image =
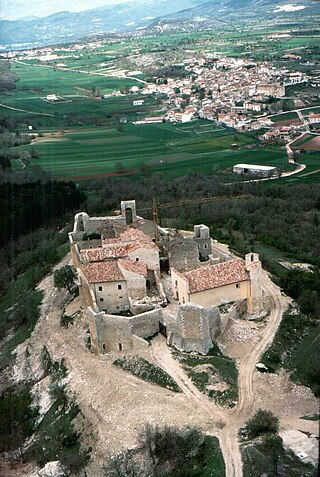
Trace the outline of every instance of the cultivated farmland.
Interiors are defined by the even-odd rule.
[[[94,176],[98,177],[115,173],[123,175],[137,173],[145,164],[151,172],[160,172],[166,175],[175,176],[182,175],[192,170],[197,172],[206,173],[216,170],[225,170],[240,162],[246,162],[259,164],[276,165],[282,167],[286,164],[286,156],[285,151],[272,148],[264,148],[257,145],[255,140],[243,134],[237,136],[231,131],[216,127],[211,123],[204,121],[197,121],[184,125],[176,125],[160,123],[153,125],[143,125],[125,124],[120,127],[86,128],[69,129],[55,137],[44,135],[28,146],[22,146],[27,150],[35,150],[39,157],[31,159],[31,165],[39,164],[46,170],[61,178],[79,180]],[[230,145],[236,141],[239,146],[239,150],[230,150]]]

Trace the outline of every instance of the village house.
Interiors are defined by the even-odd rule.
[[[158,333],[161,328],[167,331],[168,343],[188,351],[196,351],[206,354],[212,345],[212,341],[220,331],[220,315],[217,305],[229,302],[245,301],[249,313],[260,312],[262,304],[260,272],[262,268],[257,254],[247,254],[246,260],[234,259],[214,249],[209,228],[204,224],[194,226],[194,233],[186,237],[174,230],[161,228],[137,215],[135,200],[121,202],[121,209],[115,216],[101,217],[89,217],[84,211],[75,216],[74,229],[69,235],[72,260],[77,272],[81,303],[88,321],[92,351],[98,354],[113,351],[126,352],[142,350],[150,345],[146,339]],[[176,306],[167,313],[163,311],[169,301],[177,301]]]
[[[225,262],[203,266],[196,269],[184,272],[180,272],[175,269],[171,269],[172,287],[175,298],[180,304],[190,303],[191,302],[205,307],[222,305],[233,301],[246,300],[249,313],[253,313],[260,305],[262,300],[261,281],[260,273],[261,271],[261,263],[257,254],[251,253],[246,255],[245,260],[239,259],[229,260]]]
[[[320,113],[310,113],[308,116],[308,121],[311,125],[312,124],[320,123]]]

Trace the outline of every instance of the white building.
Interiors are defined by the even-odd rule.
[[[257,175],[265,177],[277,175],[279,173],[279,169],[277,167],[271,166],[256,165],[248,164],[236,164],[233,168],[233,172],[235,173],[242,174]]]
[[[48,94],[46,97],[47,100],[50,101],[57,101],[58,99],[57,95],[55,94]]]

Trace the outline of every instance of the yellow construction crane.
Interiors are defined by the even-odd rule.
[[[198,204],[205,203],[217,200],[242,200],[254,197],[250,194],[245,194],[241,195],[210,196],[198,198],[183,199],[172,202],[164,203],[158,203],[154,197],[152,207],[140,209],[136,212],[143,212],[152,211],[153,219],[155,226],[155,241],[159,242],[160,237],[159,230],[159,209],[171,208],[176,207],[187,205]]]

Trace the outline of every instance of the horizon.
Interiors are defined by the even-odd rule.
[[[116,5],[122,3],[130,3],[138,0],[76,0],[66,9],[66,2],[62,0],[52,0],[48,2],[44,2],[41,0],[12,0],[10,3],[2,4],[0,19],[9,21],[22,20],[33,16],[38,18],[42,18],[62,11],[66,11],[75,13],[100,7]]]

